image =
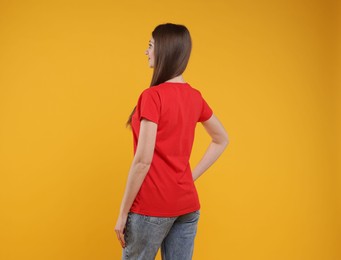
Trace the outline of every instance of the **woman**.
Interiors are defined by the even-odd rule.
[[[160,246],[163,260],[187,260],[192,259],[194,240],[196,234],[200,205],[194,181],[204,173],[216,160],[222,153],[228,144],[228,137],[223,127],[199,92],[184,81],[182,74],[185,70],[189,59],[192,45],[189,32],[185,26],[167,23],[159,25],[153,31],[146,54],[148,55],[149,65],[153,70],[153,75],[150,87],[143,91],[127,123],[132,127],[134,142],[134,158],[129,173],[125,191],[122,201],[115,231],[123,249],[122,259],[139,259],[150,260],[154,259]],[[194,138],[195,125],[200,121],[211,137],[212,141],[204,155],[196,167],[191,171],[189,160]]]

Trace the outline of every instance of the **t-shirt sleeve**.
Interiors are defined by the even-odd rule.
[[[202,100],[202,108],[200,116],[198,122],[202,122],[207,120],[212,116],[213,112],[209,105],[207,103],[203,97]]]
[[[140,121],[144,118],[153,122],[157,124],[159,123],[160,113],[161,104],[159,95],[156,91],[152,91],[149,89],[146,90],[141,93],[138,103],[139,119]]]

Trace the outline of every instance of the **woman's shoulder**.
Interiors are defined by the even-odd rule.
[[[194,87],[190,83],[186,82],[164,82],[157,85],[156,85],[149,88],[156,90],[154,91],[170,90],[176,88],[181,88],[192,91],[200,93],[200,91]]]
[[[141,92],[140,96],[145,95],[152,95],[157,93],[158,91],[158,89],[153,86],[151,87],[146,88]]]
[[[158,98],[159,100],[159,95],[158,90],[153,87],[149,87],[145,89],[140,93],[139,99],[151,98],[153,99]]]
[[[160,84],[146,88],[142,91],[141,96],[144,95],[161,95],[165,94],[166,95],[175,90],[176,89],[182,89],[186,92],[188,93],[192,93],[192,95],[201,96],[202,96],[201,91],[194,87],[189,83],[173,83],[165,82]]]

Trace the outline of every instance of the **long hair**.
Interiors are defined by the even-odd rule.
[[[170,23],[160,24],[153,30],[152,35],[154,39],[154,67],[152,79],[150,85],[152,87],[160,84],[166,81],[182,74],[185,70],[187,66],[189,60],[192,47],[192,43],[190,34],[187,28],[183,25],[174,24]],[[135,106],[130,115],[126,125],[131,125],[132,116],[135,111],[136,107]]]

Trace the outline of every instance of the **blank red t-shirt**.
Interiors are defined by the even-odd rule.
[[[166,82],[155,86],[145,89],[139,97],[135,112],[132,117],[132,125],[134,144],[134,152],[135,154],[138,141],[138,137],[140,126],[140,121],[144,118],[157,123],[157,131],[155,148],[151,166],[134,201],[130,211],[135,213],[152,216],[168,217],[177,216],[195,211],[200,209],[200,205],[198,195],[195,187],[189,162],[191,152],[193,143],[196,123],[208,120],[212,115],[212,110],[203,98],[200,92],[192,87],[187,83],[174,83]]]

